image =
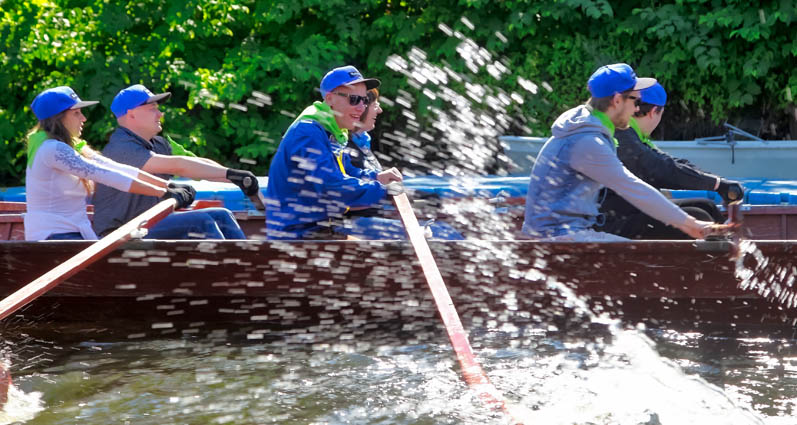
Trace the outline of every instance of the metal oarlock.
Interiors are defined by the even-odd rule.
[[[727,207],[728,219],[726,223],[736,225],[731,231],[731,257],[734,259],[738,259],[741,254],[740,245],[742,233],[743,215],[741,208],[742,202],[743,201],[739,200],[734,202],[729,203]]]

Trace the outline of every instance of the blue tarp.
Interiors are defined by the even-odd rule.
[[[529,176],[492,176],[457,178],[430,176],[405,178],[405,186],[410,189],[451,198],[468,196],[487,197],[519,197],[526,196]],[[797,205],[797,181],[784,180],[745,179],[740,181],[746,189],[744,203],[754,205],[782,204]],[[255,208],[234,184],[203,181],[190,182],[197,189],[197,200],[221,200],[228,209],[235,210],[251,210]],[[673,198],[707,198],[721,204],[721,198],[715,192],[705,191],[677,190],[671,192]],[[12,187],[10,188],[0,188],[0,201],[25,202],[25,187]],[[260,186],[265,189],[267,178],[259,178]]]
[[[749,179],[740,180],[745,189],[744,203],[752,205],[779,205],[783,204],[792,205],[797,205],[797,181],[785,180]],[[674,198],[683,198],[698,197],[712,199],[721,204],[721,198],[715,192],[707,191],[680,190],[671,192]]]

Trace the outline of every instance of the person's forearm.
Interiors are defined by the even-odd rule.
[[[196,157],[195,159],[202,161],[208,164],[214,165],[220,167],[225,167],[217,162],[207,158]]]
[[[167,191],[166,192],[165,186],[161,187],[145,182],[141,180],[134,180],[131,184],[129,192],[131,193],[149,196],[161,197],[165,195]]]
[[[204,179],[218,181],[226,181],[226,176],[227,168],[220,165],[210,160],[206,160],[202,158],[180,157],[174,173],[180,176],[193,179]]]
[[[139,170],[137,177],[140,180],[144,182],[159,188],[166,188],[169,182],[149,173],[142,170]]]
[[[579,145],[580,149],[577,156],[572,159],[571,166],[582,174],[611,189],[641,211],[662,222],[676,227],[682,225],[688,216],[685,212],[666,199],[655,189],[635,176],[625,169],[616,156],[609,148],[603,145],[587,141]]]
[[[657,190],[646,183],[629,174],[621,173],[617,173],[617,175],[599,181],[614,191],[623,198],[637,208],[648,215],[666,224],[681,228],[689,216],[680,208],[668,200]]]

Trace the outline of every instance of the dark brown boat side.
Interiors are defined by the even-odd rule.
[[[105,258],[76,275],[10,319],[6,326],[31,320],[73,321],[112,327],[124,320],[138,324],[142,333],[194,332],[197,328],[227,324],[245,326],[256,334],[261,330],[344,324],[350,326],[392,321],[435,324],[436,310],[409,242],[393,241],[139,241],[128,242]],[[769,263],[753,275],[758,286],[742,290],[730,254],[732,245],[723,241],[653,241],[593,244],[505,240],[473,240],[465,241],[434,241],[429,243],[465,326],[491,326],[490,322],[529,325],[564,321],[577,314],[561,291],[565,287],[586,298],[594,310],[623,315],[628,321],[691,327],[734,326],[773,324],[789,328],[797,317],[792,289],[784,285],[792,276],[797,241],[756,241]],[[22,242],[0,242],[0,295],[7,295],[86,247],[91,242],[75,241]],[[761,218],[789,225],[794,217],[777,208]],[[252,216],[253,229],[262,227],[262,217]],[[744,262],[753,269],[758,265],[751,254]],[[755,223],[755,215],[746,210],[746,224]]]
[[[110,320],[128,319],[147,323],[150,328],[183,329],[195,322],[248,324],[264,328],[304,326],[321,323],[434,320],[436,312],[419,267],[408,243],[367,241],[293,242],[237,241],[134,241],[74,276],[19,314],[26,318],[46,316],[53,320],[95,322],[112,327]],[[500,323],[533,324],[557,318],[569,303],[550,282],[561,283],[603,310],[622,312],[632,321],[675,322],[688,325],[785,323],[797,317],[797,310],[760,296],[757,288],[746,290],[739,288],[727,242],[653,242],[597,244],[500,241],[444,242],[430,243],[458,311],[467,323],[502,319]],[[2,295],[6,295],[85,247],[87,242],[69,241],[65,242],[12,242],[0,243]],[[759,242],[759,247],[775,270],[790,269],[797,248],[790,242]],[[70,308],[55,308],[52,303],[69,304]]]

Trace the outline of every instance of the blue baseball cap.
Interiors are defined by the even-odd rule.
[[[320,90],[323,98],[330,92],[342,85],[349,85],[359,83],[365,83],[367,91],[379,87],[381,83],[378,79],[368,78],[364,78],[362,74],[353,66],[345,66],[332,69],[321,79]]]
[[[118,118],[126,114],[129,110],[145,104],[158,103],[169,98],[172,94],[168,92],[158,94],[154,94],[141,84],[136,84],[121,90],[114,98],[111,104],[111,110],[115,115]]]
[[[655,78],[638,78],[632,68],[628,65],[624,63],[618,63],[600,67],[592,74],[588,81],[588,88],[593,97],[598,98],[606,97],[629,90],[641,90],[650,87],[656,83]]]
[[[657,82],[652,86],[648,88],[641,90],[641,102],[659,106],[666,106],[667,96],[665,89]]]
[[[99,101],[82,101],[74,91],[74,90],[67,86],[60,86],[54,88],[48,89],[42,92],[35,97],[31,105],[31,108],[38,120],[43,120],[69,109],[78,109],[89,106],[96,105]]]

